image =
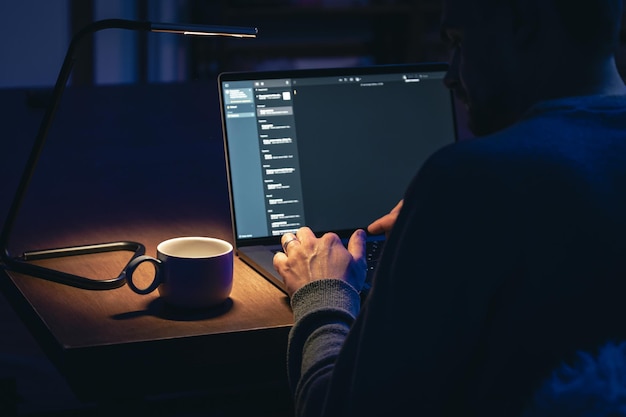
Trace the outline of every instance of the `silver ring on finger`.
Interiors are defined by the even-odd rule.
[[[282,243],[283,252],[287,253],[287,248],[289,244],[295,241],[298,241],[298,238],[295,236],[291,238]]]

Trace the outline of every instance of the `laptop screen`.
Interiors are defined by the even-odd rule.
[[[434,151],[457,140],[452,96],[442,83],[447,68],[445,64],[424,64],[268,72],[226,73],[219,75],[220,97],[235,238],[238,245],[245,243],[278,242],[280,235],[306,225],[318,233],[331,231],[346,235],[388,212],[403,196],[407,187],[421,165]]]

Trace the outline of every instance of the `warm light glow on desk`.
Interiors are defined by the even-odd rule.
[[[13,256],[8,249],[10,237],[20,208],[25,196],[50,127],[77,56],[78,46],[86,36],[105,29],[121,29],[207,36],[221,36],[241,38],[256,38],[257,29],[244,27],[159,23],[118,19],[108,19],[94,22],[77,32],[72,38],[56,81],[52,96],[41,123],[35,141],[19,183],[0,235],[0,260],[5,268],[30,275],[86,289],[108,289],[120,287],[126,283],[124,268],[118,277],[104,280],[95,280],[39,266],[28,261],[123,250],[134,252],[131,260],[145,252],[145,248],[141,243],[125,241],[121,242],[101,243],[71,247],[29,251],[17,257]]]

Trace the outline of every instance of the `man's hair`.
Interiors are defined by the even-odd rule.
[[[595,53],[603,55],[614,54],[619,48],[622,11],[622,0],[530,0],[542,2],[552,2],[557,13],[561,18],[561,23],[573,45],[588,53]],[[489,8],[496,7],[507,3],[512,4],[523,2],[528,0],[477,0],[481,6]]]
[[[620,39],[622,8],[622,0],[552,0],[562,19],[562,24],[573,42],[583,48],[597,51],[602,54],[611,54],[616,52],[619,45]]]

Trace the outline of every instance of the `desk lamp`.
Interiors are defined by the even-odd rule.
[[[172,33],[203,36],[221,36],[241,38],[255,38],[257,33],[257,28],[222,26],[186,25],[116,19],[107,19],[94,22],[82,29],[72,37],[61,68],[48,106],[41,123],[34,143],[5,221],[0,236],[0,258],[6,269],[85,289],[100,290],[118,288],[126,283],[125,272],[126,266],[117,277],[109,279],[92,279],[40,266],[29,262],[38,260],[105,252],[124,251],[134,252],[130,260],[145,253],[145,247],[140,243],[128,241],[111,242],[25,252],[20,256],[12,256],[8,248],[9,240],[16,219],[32,177],[50,127],[77,56],[77,48],[84,37],[104,29],[120,29]]]

